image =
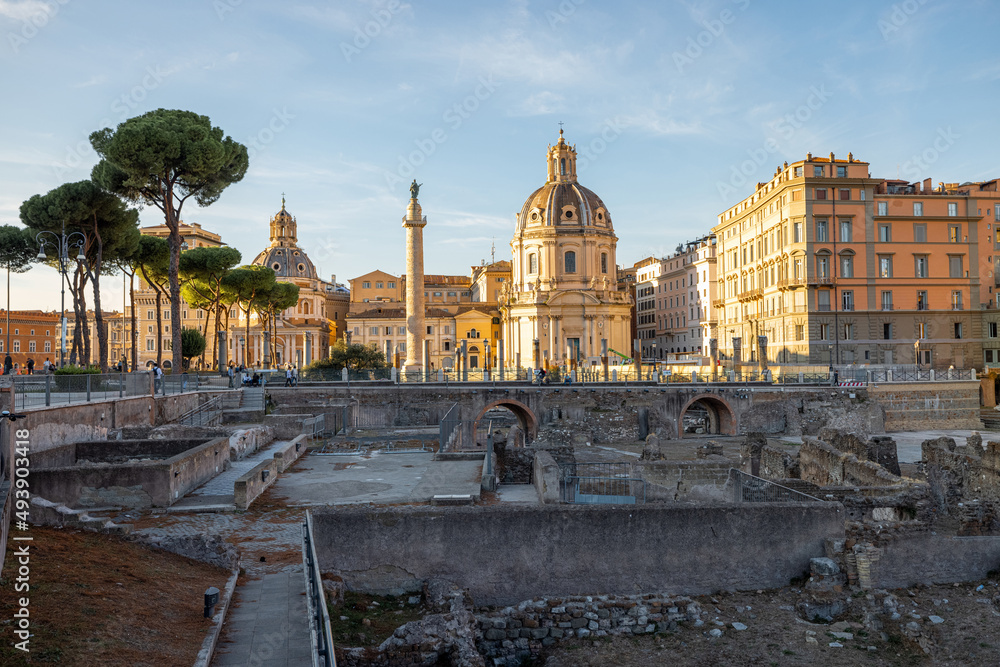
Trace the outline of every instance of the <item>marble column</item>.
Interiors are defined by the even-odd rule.
[[[412,371],[422,371],[421,344],[425,331],[425,307],[422,232],[427,222],[415,195],[419,188],[415,182],[410,192],[414,195],[410,200],[403,223],[406,235],[406,357],[403,370],[407,372]]]

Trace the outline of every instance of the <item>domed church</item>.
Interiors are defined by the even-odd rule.
[[[601,339],[606,339],[610,348],[630,356],[631,305],[627,294],[616,289],[616,238],[610,213],[599,195],[577,183],[575,147],[567,145],[560,129],[558,142],[547,150],[547,182],[528,197],[517,216],[515,233],[512,242],[512,279],[504,298],[504,337],[507,342],[506,356],[509,364],[536,367],[566,364],[573,366],[600,365]]]

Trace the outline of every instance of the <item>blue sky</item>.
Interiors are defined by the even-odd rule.
[[[404,268],[403,216],[411,177],[423,184],[420,200],[429,223],[425,231],[426,272],[467,274],[470,266],[488,258],[495,238],[497,258],[509,258],[515,211],[545,179],[544,149],[557,138],[559,121],[585,158],[579,181],[599,194],[610,209],[619,240],[618,264],[628,265],[650,254],[669,254],[678,243],[706,234],[720,211],[750,194],[783,161],[833,153],[871,162],[872,176],[955,182],[998,178],[996,115],[1000,77],[997,5],[989,0],[809,3],[719,0],[701,2],[580,0],[412,3],[380,0],[315,3],[248,0],[175,0],[171,3],[63,0],[0,0],[0,52],[6,98],[0,108],[0,224],[16,224],[21,201],[66,182],[87,178],[96,158],[86,139],[90,132],[158,107],[196,110],[252,150],[248,175],[205,210],[189,204],[182,217],[219,233],[249,260],[268,243],[268,219],[280,206],[281,192],[299,223],[299,239],[323,275],[343,281],[376,268],[399,274]],[[13,308],[58,308],[58,277],[46,266],[12,278]],[[121,304],[121,284],[109,279],[105,304]],[[145,208],[142,225],[162,223],[156,208]]]

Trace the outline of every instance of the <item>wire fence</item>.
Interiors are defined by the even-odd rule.
[[[303,556],[307,593],[307,608],[309,614],[313,656],[311,664],[323,667],[336,667],[336,663],[331,624],[314,542],[314,532],[311,513],[307,509],[306,520],[302,525],[303,543]]]
[[[784,502],[822,502],[818,498],[786,487],[731,467],[727,484],[733,503]]]

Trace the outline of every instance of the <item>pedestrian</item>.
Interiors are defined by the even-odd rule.
[[[43,369],[44,373],[48,374],[49,373],[52,366],[50,360],[47,356],[43,364]]]
[[[123,357],[120,363],[121,363],[121,368],[122,372],[127,373],[128,371],[128,365],[127,358]]]
[[[3,374],[7,375],[12,373],[13,366],[13,362],[9,352],[5,355],[3,369]]]
[[[285,382],[283,386],[287,387],[292,386],[292,380],[293,376],[292,369],[290,365],[286,365]]]
[[[297,370],[295,366],[293,366],[292,369],[292,386],[297,386],[297,381],[298,379],[297,374]]]
[[[153,366],[154,382],[154,392],[159,391],[163,385],[162,376],[163,378],[163,372],[161,368],[158,364],[154,362]]]
[[[35,363],[32,357],[27,360],[27,374],[29,375],[33,375],[33,374]]]
[[[234,366],[231,361],[228,366],[228,370],[229,388],[234,388],[234,381],[235,373]]]

